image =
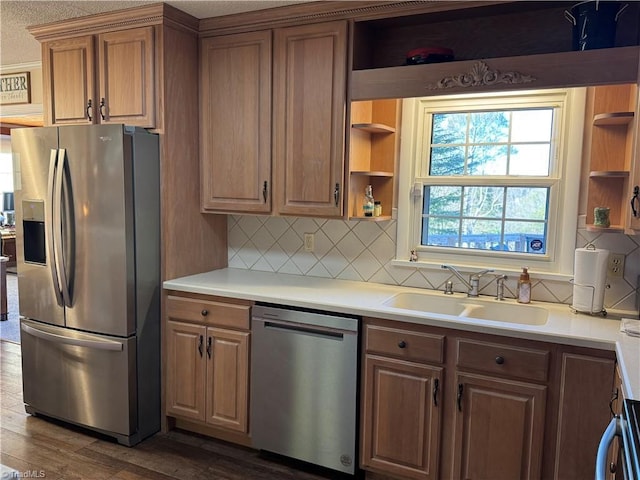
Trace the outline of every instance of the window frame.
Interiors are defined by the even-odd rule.
[[[440,269],[442,263],[452,264],[463,269],[491,268],[503,273],[518,272],[523,264],[547,278],[566,279],[572,275],[577,226],[586,88],[521,91],[403,99],[399,166],[396,257],[393,265]],[[420,246],[424,177],[428,176],[428,162],[420,159],[429,152],[431,129],[431,113],[544,106],[557,105],[557,117],[554,121],[553,156],[548,176],[517,176],[429,177],[428,185],[550,186],[548,232],[546,253],[541,255],[524,253],[473,249],[453,252],[448,247]],[[418,252],[418,262],[408,262],[411,249]]]

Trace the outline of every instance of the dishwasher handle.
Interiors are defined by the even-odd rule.
[[[280,331],[284,333],[288,333],[310,335],[321,337],[333,340],[343,340],[345,333],[353,333],[320,326],[312,326],[280,321],[253,318],[254,322],[260,322],[264,324],[264,328],[269,330]]]

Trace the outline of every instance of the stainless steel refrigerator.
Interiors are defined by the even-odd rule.
[[[16,241],[24,399],[27,412],[56,418],[115,437],[122,445],[133,445],[158,431],[160,426],[160,316],[159,149],[157,136],[142,129],[120,125],[94,125],[12,129],[16,223]]]

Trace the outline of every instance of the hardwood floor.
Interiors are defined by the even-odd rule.
[[[132,448],[122,446],[107,438],[26,414],[22,400],[22,391],[20,345],[9,342],[0,341],[0,463],[20,473],[14,474],[0,473],[0,478],[36,478],[74,480],[96,479],[141,480],[206,479],[313,480],[339,477],[327,472],[309,471],[293,468],[285,463],[265,458],[256,451],[184,432],[174,431],[165,434],[159,433]]]

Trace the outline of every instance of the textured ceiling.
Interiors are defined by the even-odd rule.
[[[147,4],[158,3],[158,0],[140,1],[105,1],[95,0],[73,1],[62,1],[0,0],[0,66],[4,67],[26,63],[41,61],[40,44],[27,32],[26,27],[68,19]],[[311,0],[231,0],[227,1],[195,0],[170,0],[165,2],[200,19],[262,9],[277,7]]]

